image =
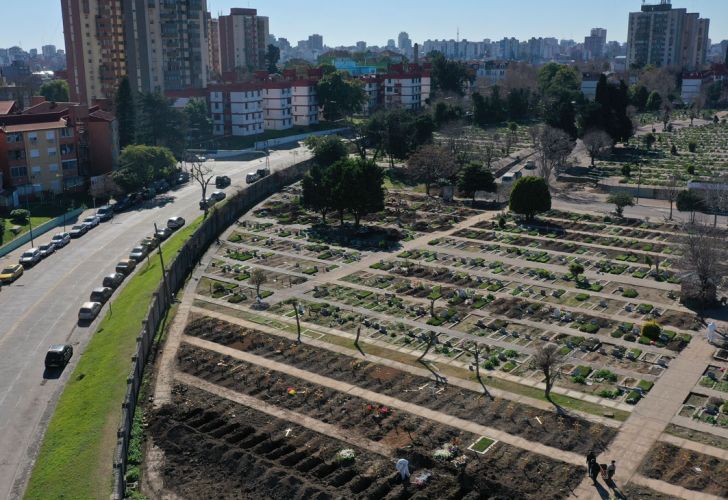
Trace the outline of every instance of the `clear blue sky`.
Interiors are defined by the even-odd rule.
[[[459,26],[461,38],[472,40],[497,39],[507,36],[525,39],[535,36],[551,36],[581,41],[592,27],[607,28],[609,40],[626,41],[628,12],[639,10],[642,0],[368,0],[355,2],[350,0],[208,0],[208,7],[213,14],[228,13],[231,7],[256,7],[260,14],[269,16],[271,33],[295,43],[313,33],[322,34],[327,45],[352,45],[361,39],[373,45],[384,45],[389,37],[395,39],[400,31],[407,31],[415,42],[421,42],[429,38],[455,38]],[[63,47],[63,33],[59,0],[0,0],[0,48],[19,44],[27,50],[48,43]],[[711,19],[710,37],[714,43],[728,38],[728,0],[673,0],[673,7],[683,7]]]

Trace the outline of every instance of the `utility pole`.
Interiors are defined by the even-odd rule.
[[[638,183],[636,197],[636,204],[639,204],[640,197],[641,177],[641,169],[642,163],[640,160],[638,163]]]
[[[162,245],[157,235],[158,228],[155,221],[154,226],[155,231],[154,236],[158,241],[158,252],[160,260],[165,288],[165,290],[170,301],[171,301],[171,295],[166,273],[165,265],[164,263],[162,251]]]
[[[31,243],[31,248],[35,247],[34,246],[34,241],[32,229],[32,220],[29,202],[29,196],[26,192],[26,204],[28,212],[28,216],[29,232]]]

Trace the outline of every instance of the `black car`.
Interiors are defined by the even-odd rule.
[[[231,185],[231,181],[230,177],[226,176],[217,176],[215,182],[215,186],[219,189],[223,189]]]
[[[71,238],[79,238],[87,233],[89,229],[87,225],[81,224],[82,225],[77,225],[73,226],[69,232]]]
[[[112,288],[108,287],[100,287],[93,289],[90,295],[90,301],[94,302],[105,303],[112,296],[113,292]]]
[[[103,287],[107,287],[112,289],[116,289],[123,281],[125,279],[125,275],[121,273],[116,272],[109,275],[105,276],[102,283]]]
[[[71,345],[67,344],[52,344],[48,350],[45,359],[45,368],[64,368],[70,360],[73,354],[73,349]]]

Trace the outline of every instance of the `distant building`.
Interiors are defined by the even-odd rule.
[[[366,41],[360,41],[356,42],[356,50],[359,52],[366,52],[367,49],[367,45]]]
[[[407,32],[401,32],[398,36],[398,47],[401,52],[405,55],[409,55],[412,50],[412,42]]]
[[[582,76],[581,91],[586,99],[590,100],[594,100],[596,96],[596,92],[598,83],[602,75],[601,73],[583,73]]]
[[[309,36],[308,40],[309,46],[310,49],[315,50],[322,51],[323,49],[323,37],[318,34],[314,34]]]
[[[55,45],[45,45],[41,47],[41,52],[44,58],[50,58],[56,56],[56,54],[57,50]]]
[[[476,71],[476,77],[485,81],[488,85],[493,85],[505,79],[509,63],[508,61],[487,61],[481,64]]]
[[[584,58],[587,60],[599,59],[604,57],[607,40],[607,30],[602,28],[593,28],[591,31],[589,36],[585,37],[584,42]]]
[[[208,58],[210,69],[210,74],[219,77],[222,73],[221,61],[220,42],[219,20],[211,17],[208,12],[208,32],[209,36],[208,41]]]
[[[265,56],[269,31],[269,22],[267,17],[257,16],[257,9],[232,8],[229,15],[219,17],[221,68],[223,73],[234,72],[239,69],[248,70],[261,69],[265,67]]]
[[[661,0],[659,5],[643,5],[640,12],[629,13],[628,40],[628,64],[638,66],[651,64],[659,67],[678,66],[691,70],[696,69],[705,64],[708,48],[708,36],[710,20],[700,18],[698,13],[689,13],[683,8],[672,8],[670,0]]]

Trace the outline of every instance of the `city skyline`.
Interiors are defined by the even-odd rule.
[[[289,0],[278,0],[273,4],[234,0],[208,0],[208,9],[215,16],[229,13],[229,9],[235,7],[257,8],[260,15],[270,17],[270,32],[277,37],[285,37],[293,44],[315,33],[322,34],[326,46],[352,46],[362,39],[370,45],[385,45],[388,38],[396,38],[400,31],[406,31],[414,42],[421,43],[428,39],[455,39],[459,29],[460,39],[478,41],[488,38],[495,41],[510,36],[524,41],[532,37],[554,37],[582,42],[593,27],[607,28],[608,40],[626,41],[628,13],[640,10],[641,2],[634,0],[621,0],[600,4],[575,0],[555,0],[545,5],[541,2],[527,1],[531,14],[522,20],[523,3],[517,5],[497,4],[493,1],[477,2],[470,0],[462,0],[450,3],[447,10],[433,4],[426,6],[407,0],[392,6],[381,0],[372,0],[369,8],[363,11],[348,3],[323,0],[317,3],[315,8],[301,9],[300,3]],[[50,43],[64,49],[60,0],[36,0],[28,4],[11,4],[4,7],[9,17],[15,20],[0,33],[0,47],[20,46],[27,51]],[[708,0],[673,1],[673,6],[700,13],[701,17],[714,19],[710,31],[710,38],[714,44],[728,37],[728,23],[719,21],[728,18],[728,2],[716,2]],[[358,17],[356,23],[332,23],[326,19],[347,19],[354,14]],[[572,14],[565,23],[563,14],[566,10]],[[388,12],[382,20],[380,12]],[[290,16],[290,11],[296,11],[296,16]]]

